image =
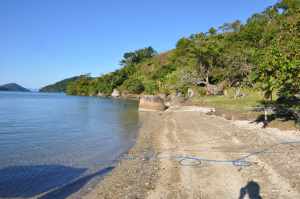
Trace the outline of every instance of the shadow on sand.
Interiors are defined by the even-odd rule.
[[[56,199],[63,199],[76,192],[81,188],[93,178],[97,176],[102,176],[113,169],[113,167],[108,167],[101,170],[95,173],[82,177],[81,176],[88,170],[85,168],[75,168],[58,165],[37,165],[33,166],[16,166],[4,168],[0,170],[0,198],[28,198],[47,193],[39,198]]]
[[[258,183],[254,181],[249,181],[251,182],[248,182],[246,186],[241,188],[240,190],[240,194],[239,199],[247,199],[245,198],[254,199],[262,199],[262,197],[260,195],[260,187]],[[249,195],[248,196],[248,197],[245,196]]]
[[[255,111],[263,111],[265,108],[271,110],[271,114],[268,114],[267,119],[267,121],[264,114],[259,115],[254,122],[259,123],[263,123],[266,128],[272,121],[277,120],[284,121],[284,122],[288,121],[292,121],[294,122],[296,126],[300,127],[300,109],[299,111],[300,105],[300,99],[296,97],[286,98],[282,97],[275,101],[270,102],[264,101],[259,102],[263,106]]]

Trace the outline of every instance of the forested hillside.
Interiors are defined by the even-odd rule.
[[[15,83],[8,83],[10,84],[0,85],[0,91],[9,91],[24,92],[30,92],[30,90],[23,87]]]
[[[67,85],[83,77],[84,76],[77,76],[69,78],[63,80],[50,85],[48,85],[40,89],[39,92],[66,92],[67,88]]]
[[[198,92],[204,95],[220,94],[224,88],[233,87],[243,87],[262,90],[266,99],[272,99],[273,95],[289,97],[296,95],[300,90],[300,0],[283,0],[273,6],[266,8],[264,12],[255,14],[249,18],[244,25],[239,20],[216,27],[212,27],[206,32],[197,33],[178,40],[175,49],[159,54],[151,47],[125,53],[120,63],[123,68],[94,79],[85,75],[68,85],[67,93],[73,95],[95,95],[99,93],[110,95],[114,88],[119,89],[122,93],[145,94],[169,93],[180,92],[185,94],[190,87],[199,88]]]

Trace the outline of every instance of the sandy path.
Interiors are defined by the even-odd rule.
[[[220,117],[206,115],[198,109],[180,107],[164,113],[152,112],[143,112],[139,114],[142,124],[137,142],[128,155],[133,159],[123,159],[117,167],[102,182],[83,198],[88,199],[141,199],[145,198],[152,199],[235,199],[296,199],[300,198],[300,137],[299,132],[284,132],[274,129],[262,129],[246,122],[226,120]],[[184,158],[183,156],[202,158],[202,162]],[[288,141],[297,141],[299,143],[277,144]]]
[[[152,199],[165,198],[201,198],[205,199],[220,198],[246,198],[254,199],[259,198],[300,198],[300,143],[275,145],[287,141],[300,141],[300,136],[292,133],[284,133],[274,130],[265,130],[253,128],[247,124],[235,122],[235,123],[214,116],[210,116],[197,112],[187,112],[178,110],[173,112],[164,113],[161,121],[162,127],[156,137],[156,149],[159,153],[158,157],[159,161],[159,176],[154,189],[148,193],[147,198]],[[264,150],[269,149],[263,153],[253,155],[246,159],[252,165],[248,166],[235,166],[230,162],[223,162],[201,161],[201,165],[193,166],[179,164],[180,156],[200,157],[210,160],[232,160],[239,159],[252,153]],[[195,161],[185,161],[181,163],[195,163]]]

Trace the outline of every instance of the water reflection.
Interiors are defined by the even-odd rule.
[[[137,102],[133,101],[129,101],[105,99],[90,97],[72,97],[59,94],[7,93],[0,93],[0,198],[11,197],[29,198],[45,192],[49,192],[48,198],[54,194],[57,199],[59,193],[64,195],[60,188],[77,179],[84,179],[80,182],[88,182],[91,176],[97,176],[102,169],[109,168],[121,154],[125,152],[131,147],[135,140],[138,124],[138,119]]]

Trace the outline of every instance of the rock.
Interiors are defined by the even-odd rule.
[[[122,90],[121,95],[120,97],[124,99],[129,99],[138,100],[140,97],[140,95],[136,94],[132,94],[125,91],[123,91]]]
[[[169,101],[165,101],[164,104],[167,108],[170,107],[171,107],[171,102]]]
[[[192,90],[194,89],[188,88],[187,94],[189,99],[190,98],[191,98],[195,96],[195,92]]]
[[[111,96],[116,98],[120,97],[120,92],[116,89],[114,89],[111,95]]]
[[[100,97],[105,97],[106,95],[104,93],[98,92],[97,96]]]
[[[215,85],[210,84],[206,86],[206,91],[207,93],[205,94],[210,95],[221,95],[223,94],[223,90],[221,89],[216,85]]]
[[[185,98],[183,96],[179,96],[176,94],[177,95],[172,94],[168,96],[165,102],[165,105],[168,107],[174,106],[178,106],[182,105],[185,101]]]
[[[147,95],[140,97],[139,107],[139,111],[163,111],[167,108],[166,107],[164,103],[164,100],[158,96]]]
[[[182,97],[183,95],[181,92],[177,91],[176,93],[176,97]]]
[[[157,95],[163,100],[166,100],[167,99],[167,95],[163,93],[161,93]]]

